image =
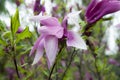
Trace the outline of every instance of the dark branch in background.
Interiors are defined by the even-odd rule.
[[[14,45],[13,48],[13,60],[15,67],[16,73],[18,78],[20,79],[20,75],[18,69],[16,58],[16,49]]]
[[[37,35],[38,38],[39,36],[39,32],[38,34],[37,28],[38,27],[34,26],[35,31]]]
[[[91,28],[92,28],[94,24],[86,24],[84,28],[85,28],[83,34],[81,35],[84,35],[88,37],[91,36],[92,33]]]
[[[15,67],[16,72],[19,79],[20,79],[19,71],[18,70],[16,58],[14,57],[13,59]]]
[[[95,46],[89,39],[88,37],[86,41],[86,42],[92,52],[91,52],[93,57],[95,61],[96,62],[94,62],[97,76],[98,80],[102,80],[101,77],[101,75],[98,69],[97,62],[97,54],[93,51],[95,51]],[[87,24],[85,27],[83,34],[85,36],[90,37],[92,33],[92,29],[90,28],[92,28],[94,24]]]
[[[97,55],[98,54],[94,53],[95,49],[95,47],[88,39],[87,42],[89,46],[89,47],[92,52],[91,52],[93,57],[95,61],[94,63],[97,75],[98,79],[99,80],[101,80],[101,76],[99,70],[98,71],[97,60]]]
[[[80,80],[83,80],[82,68],[83,68],[82,64],[83,58],[83,54],[81,52],[79,55],[80,64],[77,65],[77,66],[79,70],[80,76]]]
[[[70,67],[71,64],[74,59],[75,55],[76,55],[78,50],[76,52],[75,48],[71,55],[70,60],[62,76],[62,79],[60,80],[63,80],[66,75],[66,73]]]
[[[97,58],[95,58],[95,66],[97,74],[98,80],[101,80],[101,75],[98,69],[97,62]]]
[[[52,80],[51,77],[53,72],[56,65],[56,62],[55,62],[50,72],[50,74],[48,80]]]

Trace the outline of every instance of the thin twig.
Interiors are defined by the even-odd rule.
[[[50,73],[48,80],[52,80],[51,77],[53,72],[56,65],[56,62],[55,62]]]
[[[80,61],[80,65],[79,63],[78,67],[80,75],[80,80],[83,80],[82,69],[82,64],[83,58],[83,54],[81,53],[79,57]]]
[[[56,64],[56,73],[58,69],[58,67],[57,62]],[[58,74],[56,74],[56,80],[58,80]]]
[[[35,31],[37,35],[38,38],[39,36],[39,32],[38,34],[37,28],[38,27],[34,26]]]
[[[62,79],[60,80],[63,80],[66,74],[66,73],[68,70],[71,64],[73,59],[77,52],[77,50],[75,54],[75,48],[71,55],[71,57],[66,69],[65,70],[62,76]]]
[[[57,63],[57,60],[56,60],[50,72],[50,74],[48,78],[48,80],[51,80],[51,77],[55,67]],[[59,55],[64,47],[62,47],[59,51],[59,53],[58,51]]]
[[[85,26],[85,30],[84,28],[85,32],[82,34],[88,37],[91,36],[92,32],[90,29],[92,28],[94,24],[88,24]],[[92,53],[93,56],[95,60],[95,66],[97,74],[98,80],[101,80],[101,76],[97,66],[97,61],[96,63],[97,57],[95,56],[98,56],[94,53]],[[86,41],[89,46],[90,50],[94,52],[95,50],[95,46],[87,39]]]
[[[16,58],[16,47],[15,49],[16,46],[14,44],[13,49],[13,60],[15,67],[16,73],[19,79],[20,79],[20,75],[18,69]]]
[[[97,59],[97,54],[96,53],[92,53],[93,59],[94,57],[95,63],[94,62],[96,70],[97,74],[96,72],[98,79],[99,80],[101,80],[101,76],[97,66],[97,61],[96,63]],[[93,44],[89,42],[91,41],[87,40],[89,46],[92,46],[90,47],[89,47],[91,51],[95,51],[95,48]]]
[[[100,73],[97,66],[96,57],[95,60],[95,66],[97,73],[98,80],[102,80],[101,79]]]
[[[17,62],[15,57],[13,57],[13,59],[15,67],[16,72],[19,79],[20,79],[20,75],[18,69]]]

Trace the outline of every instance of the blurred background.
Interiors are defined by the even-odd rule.
[[[94,37],[94,39],[92,38],[91,39],[96,46],[96,51],[98,55],[98,59],[97,64],[99,69],[100,75],[101,75],[103,80],[120,80],[120,11],[104,16],[101,20],[97,22],[93,30],[92,36]],[[15,12],[17,7],[19,9],[20,23],[21,23],[20,27],[23,29],[27,26],[29,26],[30,31],[33,32],[35,31],[34,27],[34,23],[29,20],[31,16],[34,16],[34,12],[33,10],[35,2],[35,0],[0,0],[0,27],[4,25],[5,25],[6,28],[10,27],[10,18]],[[59,18],[61,20],[67,13],[77,11],[82,10],[82,13],[78,16],[81,22],[80,21],[80,26],[83,27],[85,19],[84,15],[86,7],[87,7],[90,1],[91,0],[41,0],[40,4],[44,6],[46,14],[52,16]],[[72,65],[67,73],[66,78],[63,80],[98,80],[94,77],[96,76],[95,73],[96,71],[94,65],[94,61],[89,51],[80,52],[82,51],[80,51],[76,57],[75,57],[73,62]],[[18,51],[20,55],[18,58],[19,69],[22,76],[25,77],[23,80],[46,80],[45,77],[48,76],[49,71],[48,73],[47,69],[44,69],[42,70],[43,66],[40,66],[36,69],[41,71],[43,72],[37,72],[36,75],[34,75],[36,66],[33,68],[29,66],[31,66],[32,59],[29,59],[29,50],[24,54],[22,54],[23,53],[19,51],[20,47],[23,48],[23,46],[25,46],[24,49],[20,50],[24,53],[30,44],[29,42],[28,45],[23,45],[19,47]],[[6,53],[4,51],[5,47],[3,47],[0,43],[0,80],[18,80],[14,78],[15,71],[13,65],[12,67],[12,63],[9,62],[9,57],[6,57]],[[58,77],[61,75],[63,70],[64,70],[64,66],[65,62],[68,57],[66,55],[61,62],[62,66],[63,67],[59,67],[58,66],[60,75],[58,75]],[[20,59],[21,59],[21,55],[23,59],[23,55],[24,57],[24,66],[27,68],[22,68],[20,64],[21,64]],[[0,31],[1,37],[3,33],[4,33],[1,28]],[[31,40],[36,40],[36,34],[35,37]]]

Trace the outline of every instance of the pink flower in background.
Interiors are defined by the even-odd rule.
[[[19,6],[20,6],[21,2],[20,0],[15,0],[16,5]]]
[[[120,63],[114,59],[112,58],[110,58],[108,62],[113,65],[120,66]]]
[[[90,4],[88,5],[85,16],[86,16],[86,19],[88,23],[93,23],[97,21],[101,18],[106,15],[117,11],[120,10],[120,1],[118,0],[92,0]]]
[[[44,6],[40,4],[41,0],[36,0],[34,6],[34,14],[37,15],[41,12],[44,13],[45,11],[45,7]]]
[[[14,78],[15,70],[13,68],[9,67],[8,66],[5,70],[7,74],[6,78],[7,76],[9,80],[14,80]]]
[[[57,18],[53,17],[41,16],[36,16],[31,19],[35,21],[40,21],[40,23],[44,26],[40,27],[39,32],[40,30],[41,35],[37,40],[34,45],[30,53],[31,56],[34,52],[36,49],[36,53],[33,63],[34,64],[38,63],[42,56],[43,56],[44,50],[45,49],[47,60],[49,69],[51,66],[52,66],[55,60],[56,56],[58,52],[58,39],[61,38],[62,38],[63,34],[63,27],[61,27],[60,23],[59,23]]]
[[[85,75],[85,80],[93,80],[93,78],[89,72],[86,72]]]
[[[16,33],[21,33],[23,31],[22,27],[19,27]]]

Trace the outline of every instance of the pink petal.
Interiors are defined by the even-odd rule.
[[[37,40],[34,45],[31,51],[30,52],[30,56],[33,54],[38,47],[39,46],[39,42],[43,39],[44,35],[41,35]]]
[[[48,17],[48,18],[40,20],[40,21],[43,26],[47,26],[51,27],[56,26],[61,26],[57,18],[53,17]]]
[[[90,16],[90,15],[89,12],[90,14],[92,7],[93,9],[93,5],[94,6],[101,0],[92,0],[90,4],[88,6],[86,10],[86,12],[85,16]]]
[[[64,36],[68,35],[67,34],[67,30],[68,22],[68,17],[66,15],[62,22],[62,27],[64,27]]]
[[[54,35],[58,38],[61,38],[63,35],[63,28],[60,26],[58,26],[50,27],[43,26],[39,28],[39,31],[44,34],[47,35]]]
[[[34,16],[30,18],[30,20],[39,22],[44,26],[50,26],[48,27],[57,26],[61,26],[57,18],[48,16],[44,16],[38,15],[39,16]]]
[[[45,44],[44,44],[47,58],[48,60],[48,67],[50,68],[53,64],[55,60],[57,54],[58,48],[58,39],[56,37],[52,36],[46,36],[45,39]]]
[[[43,46],[44,40],[42,40],[39,45],[37,49],[36,54],[34,60],[32,64],[33,65],[39,62],[39,61],[43,55],[44,51],[44,47]]]
[[[40,22],[40,21],[51,17],[49,16],[43,16],[41,14],[34,16],[30,17],[30,19],[31,21]]]
[[[85,41],[82,39],[82,36],[81,38],[79,34],[72,31],[68,31],[67,38],[67,46],[72,46],[77,48],[84,49],[86,50],[87,48]]]
[[[89,5],[86,11],[86,15],[85,13],[86,18],[89,23],[93,23],[97,21],[104,16],[108,14],[116,12],[120,10],[120,1],[118,0],[92,0],[92,1]]]

